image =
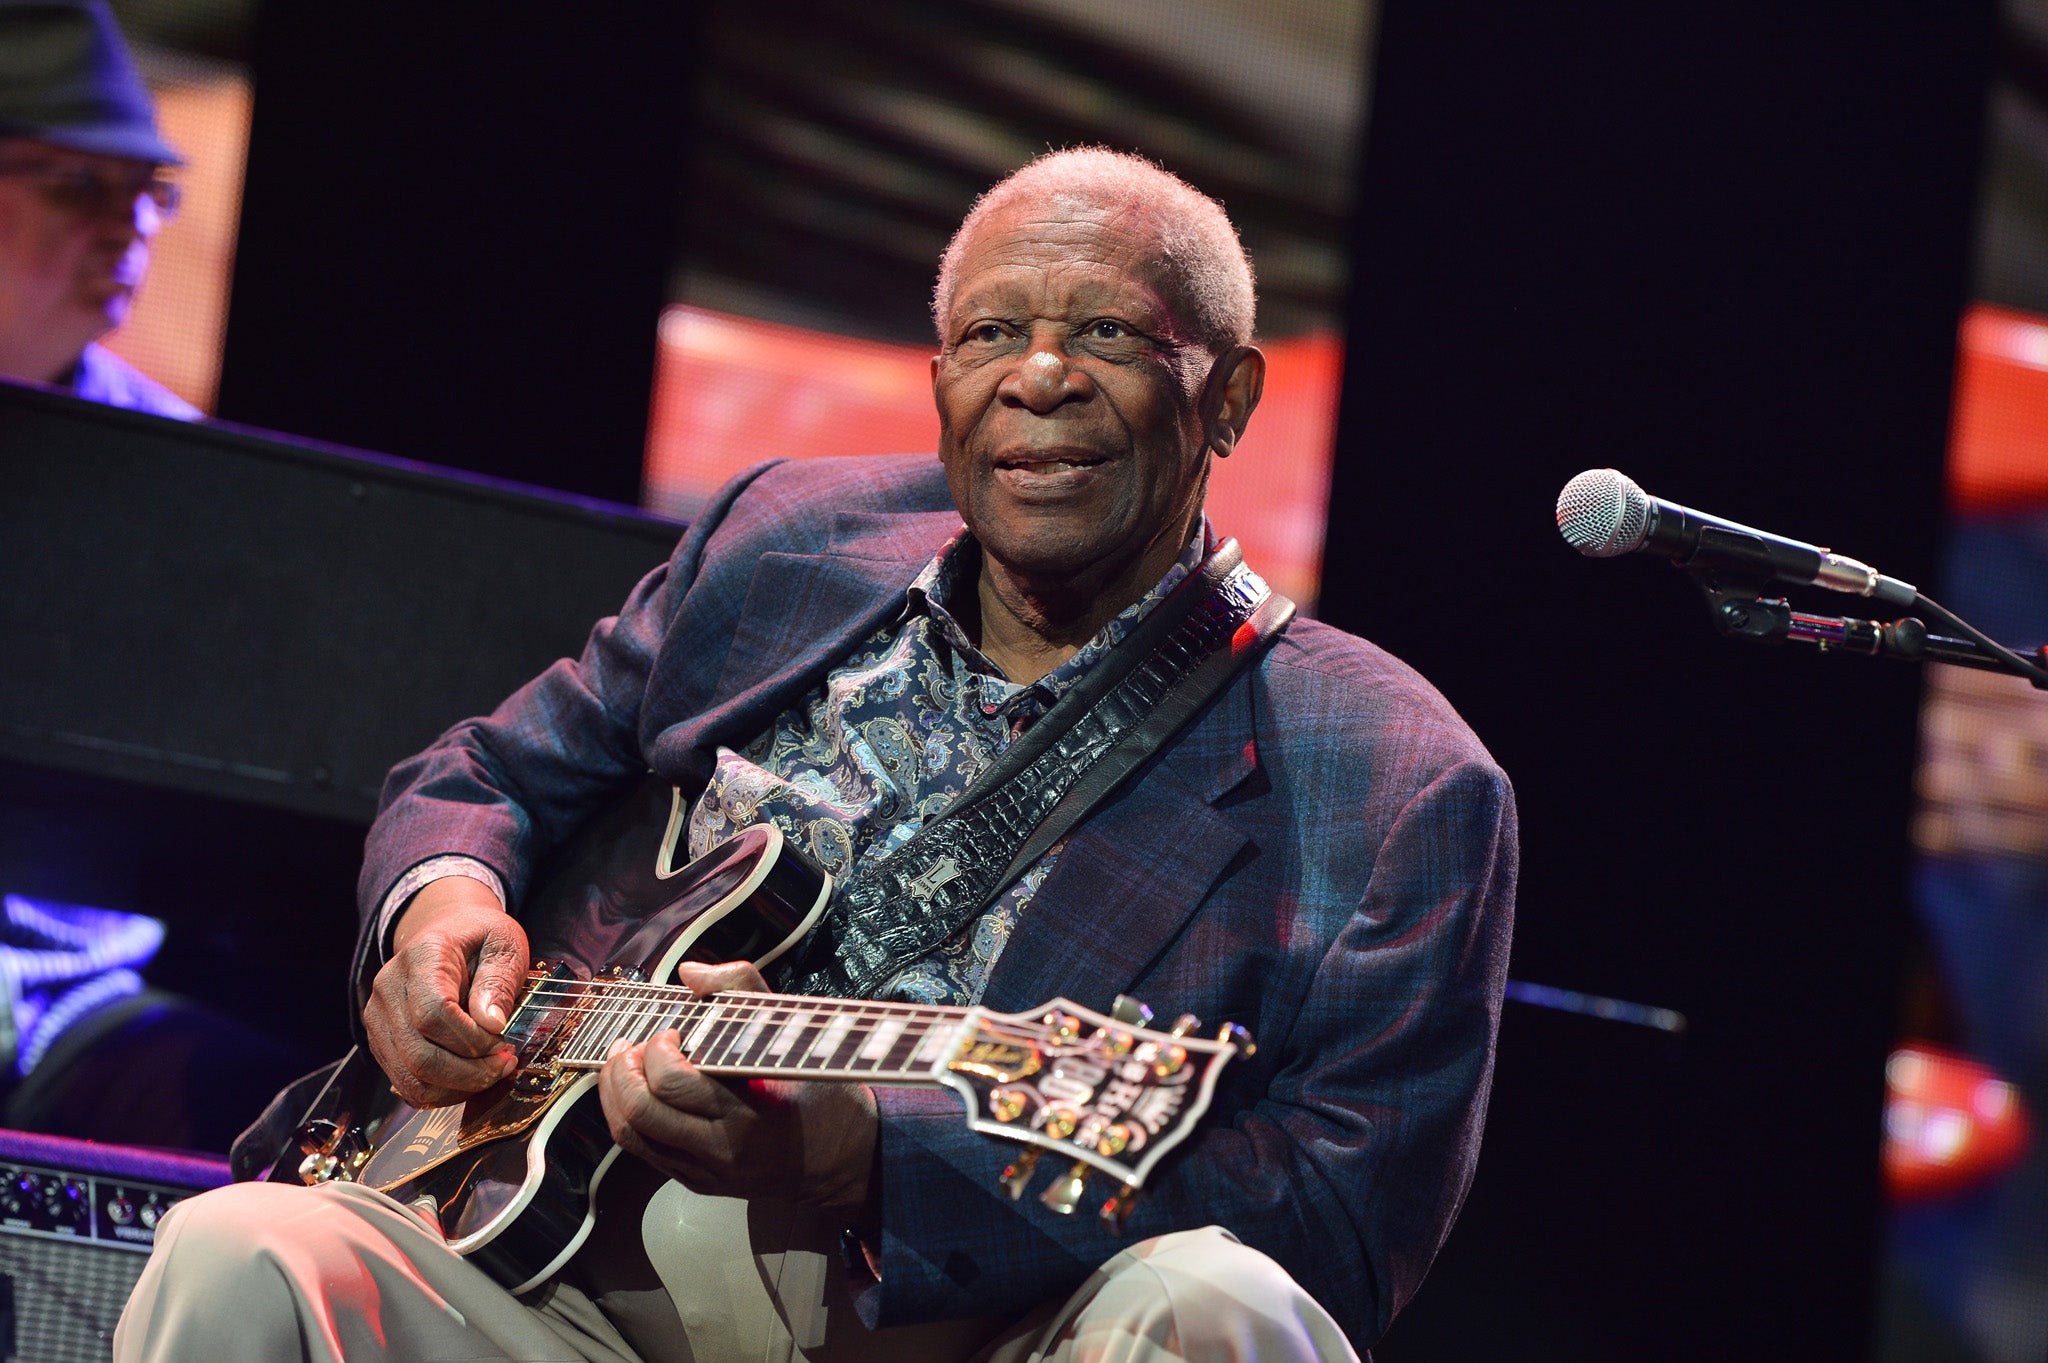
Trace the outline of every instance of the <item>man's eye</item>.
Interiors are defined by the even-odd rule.
[[[1001,340],[1003,336],[1003,330],[1000,325],[992,322],[985,322],[972,327],[967,334],[966,340],[987,344],[992,344]]]
[[[1102,319],[1089,324],[1088,333],[1092,338],[1102,340],[1118,340],[1127,338],[1133,333],[1121,323],[1107,319]]]

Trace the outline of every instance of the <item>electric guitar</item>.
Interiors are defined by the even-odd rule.
[[[1191,1016],[1163,1032],[1148,1029],[1149,1009],[1123,998],[1108,1017],[1058,999],[1028,1013],[751,993],[698,997],[671,981],[678,962],[748,959],[764,967],[800,942],[823,914],[833,882],[768,824],[753,826],[685,867],[673,866],[686,812],[678,791],[652,781],[582,836],[535,895],[525,923],[536,955],[504,1033],[519,1061],[509,1078],[458,1105],[418,1110],[402,1102],[366,1051],[349,1053],[297,1131],[303,1162],[279,1158],[269,1177],[288,1182],[361,1181],[437,1219],[450,1245],[516,1294],[559,1271],[593,1230],[597,1188],[618,1156],[596,1096],[597,1074],[615,1040],[639,1043],[667,1028],[679,1031],[684,1052],[710,1075],[838,1080],[880,1085],[947,1085],[963,1098],[970,1128],[1026,1146],[1001,1177],[1013,1200],[1021,1197],[1043,1152],[1074,1161],[1041,1200],[1064,1215],[1079,1205],[1091,1169],[1113,1175],[1122,1184],[1101,1213],[1116,1228],[1148,1175],[1204,1113],[1224,1064],[1252,1046],[1240,1027],[1199,1039]]]

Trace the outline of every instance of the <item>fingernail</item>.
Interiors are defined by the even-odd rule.
[[[608,1049],[606,1058],[609,1060],[629,1048],[629,1043],[623,1036],[614,1040]]]

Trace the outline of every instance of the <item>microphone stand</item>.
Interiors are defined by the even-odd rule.
[[[1706,598],[1713,624],[1724,635],[1765,643],[1794,642],[1810,644],[1823,653],[1837,651],[1916,662],[1937,661],[2024,677],[2037,689],[2048,690],[2048,643],[2038,647],[2030,658],[1995,643],[1925,596],[1917,596],[1915,604],[1974,638],[1934,634],[1918,616],[1910,615],[1888,623],[1850,617],[1815,614],[1794,610],[1785,598],[1764,598],[1762,582],[1729,579],[1728,575],[1696,570],[1689,573]]]

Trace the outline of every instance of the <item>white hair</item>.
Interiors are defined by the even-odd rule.
[[[1193,325],[1197,338],[1213,355],[1253,340],[1256,303],[1252,265],[1221,203],[1145,158],[1098,146],[1047,152],[981,194],[943,252],[931,307],[942,345],[947,339],[946,320],[968,241],[984,218],[1023,198],[1050,203],[1065,201],[1148,215],[1186,322]]]

